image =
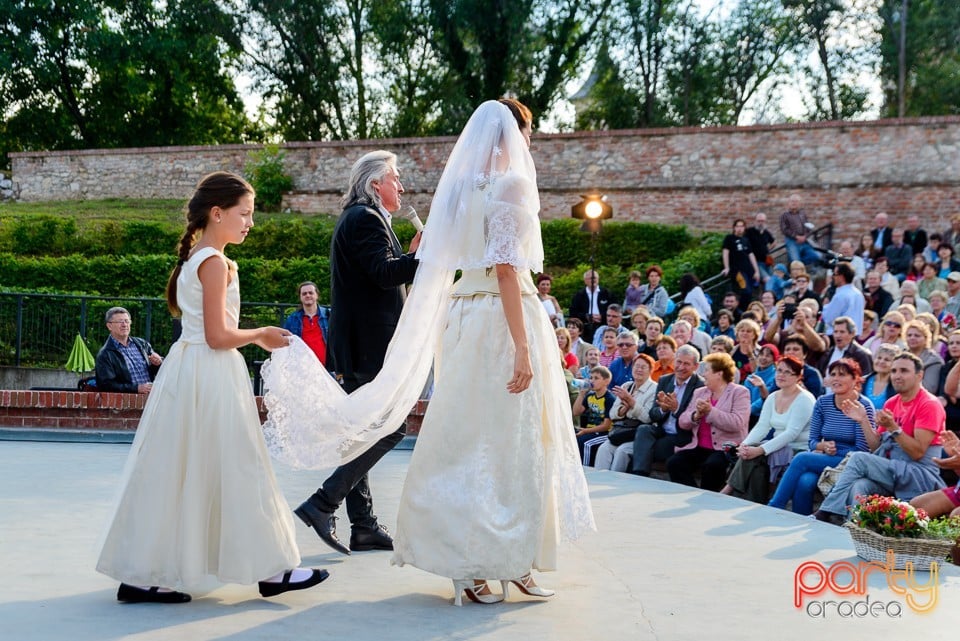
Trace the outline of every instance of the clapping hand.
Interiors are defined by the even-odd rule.
[[[711,412],[712,406],[709,400],[705,399],[699,399],[696,404],[696,413],[700,418],[704,418]]]
[[[933,457],[932,459],[940,468],[956,470],[960,469],[960,439],[953,431],[945,431],[942,436],[943,446],[945,451],[949,456],[946,458]]]
[[[886,431],[895,431],[898,427],[894,415],[888,410],[881,410],[877,415],[877,424],[885,428]]]
[[[671,413],[677,410],[679,406],[675,392],[662,392],[662,391],[657,394],[657,402],[662,411],[669,412]]]
[[[866,408],[857,400],[851,399],[847,399],[842,401],[840,409],[847,417],[856,422],[860,423],[867,418]]]

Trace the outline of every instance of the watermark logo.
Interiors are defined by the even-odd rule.
[[[927,582],[918,582],[913,562],[905,561],[903,569],[896,569],[896,554],[888,549],[885,561],[862,561],[856,564],[844,561],[834,563],[828,566],[815,561],[807,561],[797,567],[794,577],[794,606],[805,611],[807,615],[816,618],[838,617],[843,618],[901,618],[905,606],[916,613],[921,614],[930,612],[936,607],[938,600],[938,566],[936,562],[931,563]],[[888,588],[903,601],[896,599],[889,601],[872,601],[868,592],[868,576],[877,573],[885,575]],[[853,598],[836,600],[827,598],[830,594]]]

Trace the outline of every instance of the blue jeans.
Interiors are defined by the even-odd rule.
[[[790,261],[800,260],[806,265],[814,265],[818,263],[820,259],[818,252],[807,242],[799,243],[794,239],[790,238],[785,238],[785,244],[787,253]]]
[[[780,481],[773,496],[769,502],[769,506],[785,509],[788,501],[792,501],[792,511],[797,514],[810,515],[813,510],[813,497],[817,487],[817,482],[824,468],[837,465],[844,457],[827,455],[819,452],[802,452],[795,456]]]

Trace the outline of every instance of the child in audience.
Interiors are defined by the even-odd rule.
[[[581,389],[574,403],[573,410],[574,416],[580,416],[580,426],[576,431],[578,444],[585,465],[592,465],[593,449],[606,440],[612,423],[610,413],[616,399],[612,392],[608,390],[612,377],[610,370],[602,365],[591,368],[590,375],[590,389]]]

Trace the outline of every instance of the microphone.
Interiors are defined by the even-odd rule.
[[[413,206],[409,206],[406,210],[398,213],[397,216],[410,222],[414,226],[415,230],[419,232],[423,230],[423,224]]]

